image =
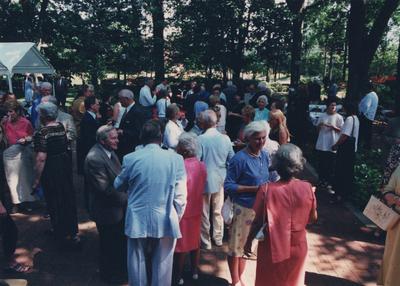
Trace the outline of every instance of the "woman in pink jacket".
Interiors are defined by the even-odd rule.
[[[300,149],[292,144],[284,144],[278,150],[273,159],[273,166],[281,178],[278,182],[265,184],[260,187],[253,209],[257,212],[244,249],[247,254],[251,253],[252,242],[258,232],[262,229],[265,239],[259,243],[258,248],[256,278],[256,286],[297,286],[304,285],[305,273],[305,263],[308,249],[305,229],[308,223],[317,220],[316,199],[311,185],[307,182],[295,179],[294,175],[302,169],[305,162]]]

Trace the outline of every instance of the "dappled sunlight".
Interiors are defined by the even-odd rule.
[[[383,246],[373,244],[360,241],[345,240],[341,238],[317,235],[312,233],[308,234],[309,248],[308,264],[307,270],[335,277],[341,277],[355,282],[370,281],[375,281],[376,279],[383,252]]]

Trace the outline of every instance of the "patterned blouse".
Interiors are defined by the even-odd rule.
[[[48,126],[42,127],[39,131],[35,133],[34,140],[34,148],[35,152],[41,152],[46,153],[49,155],[58,155],[67,152],[67,147],[68,145],[66,133],[64,127],[60,122],[56,125],[52,126]]]

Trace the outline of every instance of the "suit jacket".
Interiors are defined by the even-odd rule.
[[[86,156],[91,148],[96,144],[96,132],[100,125],[99,121],[93,118],[91,114],[86,111],[82,119],[80,126],[80,133],[77,144],[78,167],[78,171],[81,175],[83,172],[83,167]]]
[[[60,78],[56,80],[55,85],[55,95],[58,100],[62,102],[65,102],[68,90],[68,83],[67,79],[63,78],[61,78],[61,82],[60,83]]]
[[[119,125],[119,129],[123,130],[123,134],[119,138],[118,154],[120,159],[125,155],[134,151],[135,147],[141,143],[139,138],[142,127],[145,121],[145,113],[142,106],[137,103],[135,103],[131,108],[128,113],[123,116]]]
[[[114,179],[121,171],[121,165],[117,157],[113,151],[110,159],[102,147],[99,143],[96,143],[90,150],[86,158],[84,168],[86,188],[89,194],[89,211],[92,219],[98,224],[115,224],[120,222],[124,217],[127,201],[127,194],[123,192],[117,192],[113,186]]]

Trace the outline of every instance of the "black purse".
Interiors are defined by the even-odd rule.
[[[354,116],[352,116],[353,120],[353,124],[352,129],[351,136],[348,136],[348,137],[343,143],[338,146],[338,152],[340,152],[342,154],[353,154],[355,153],[355,149],[356,139],[353,135],[354,131],[355,120]]]

